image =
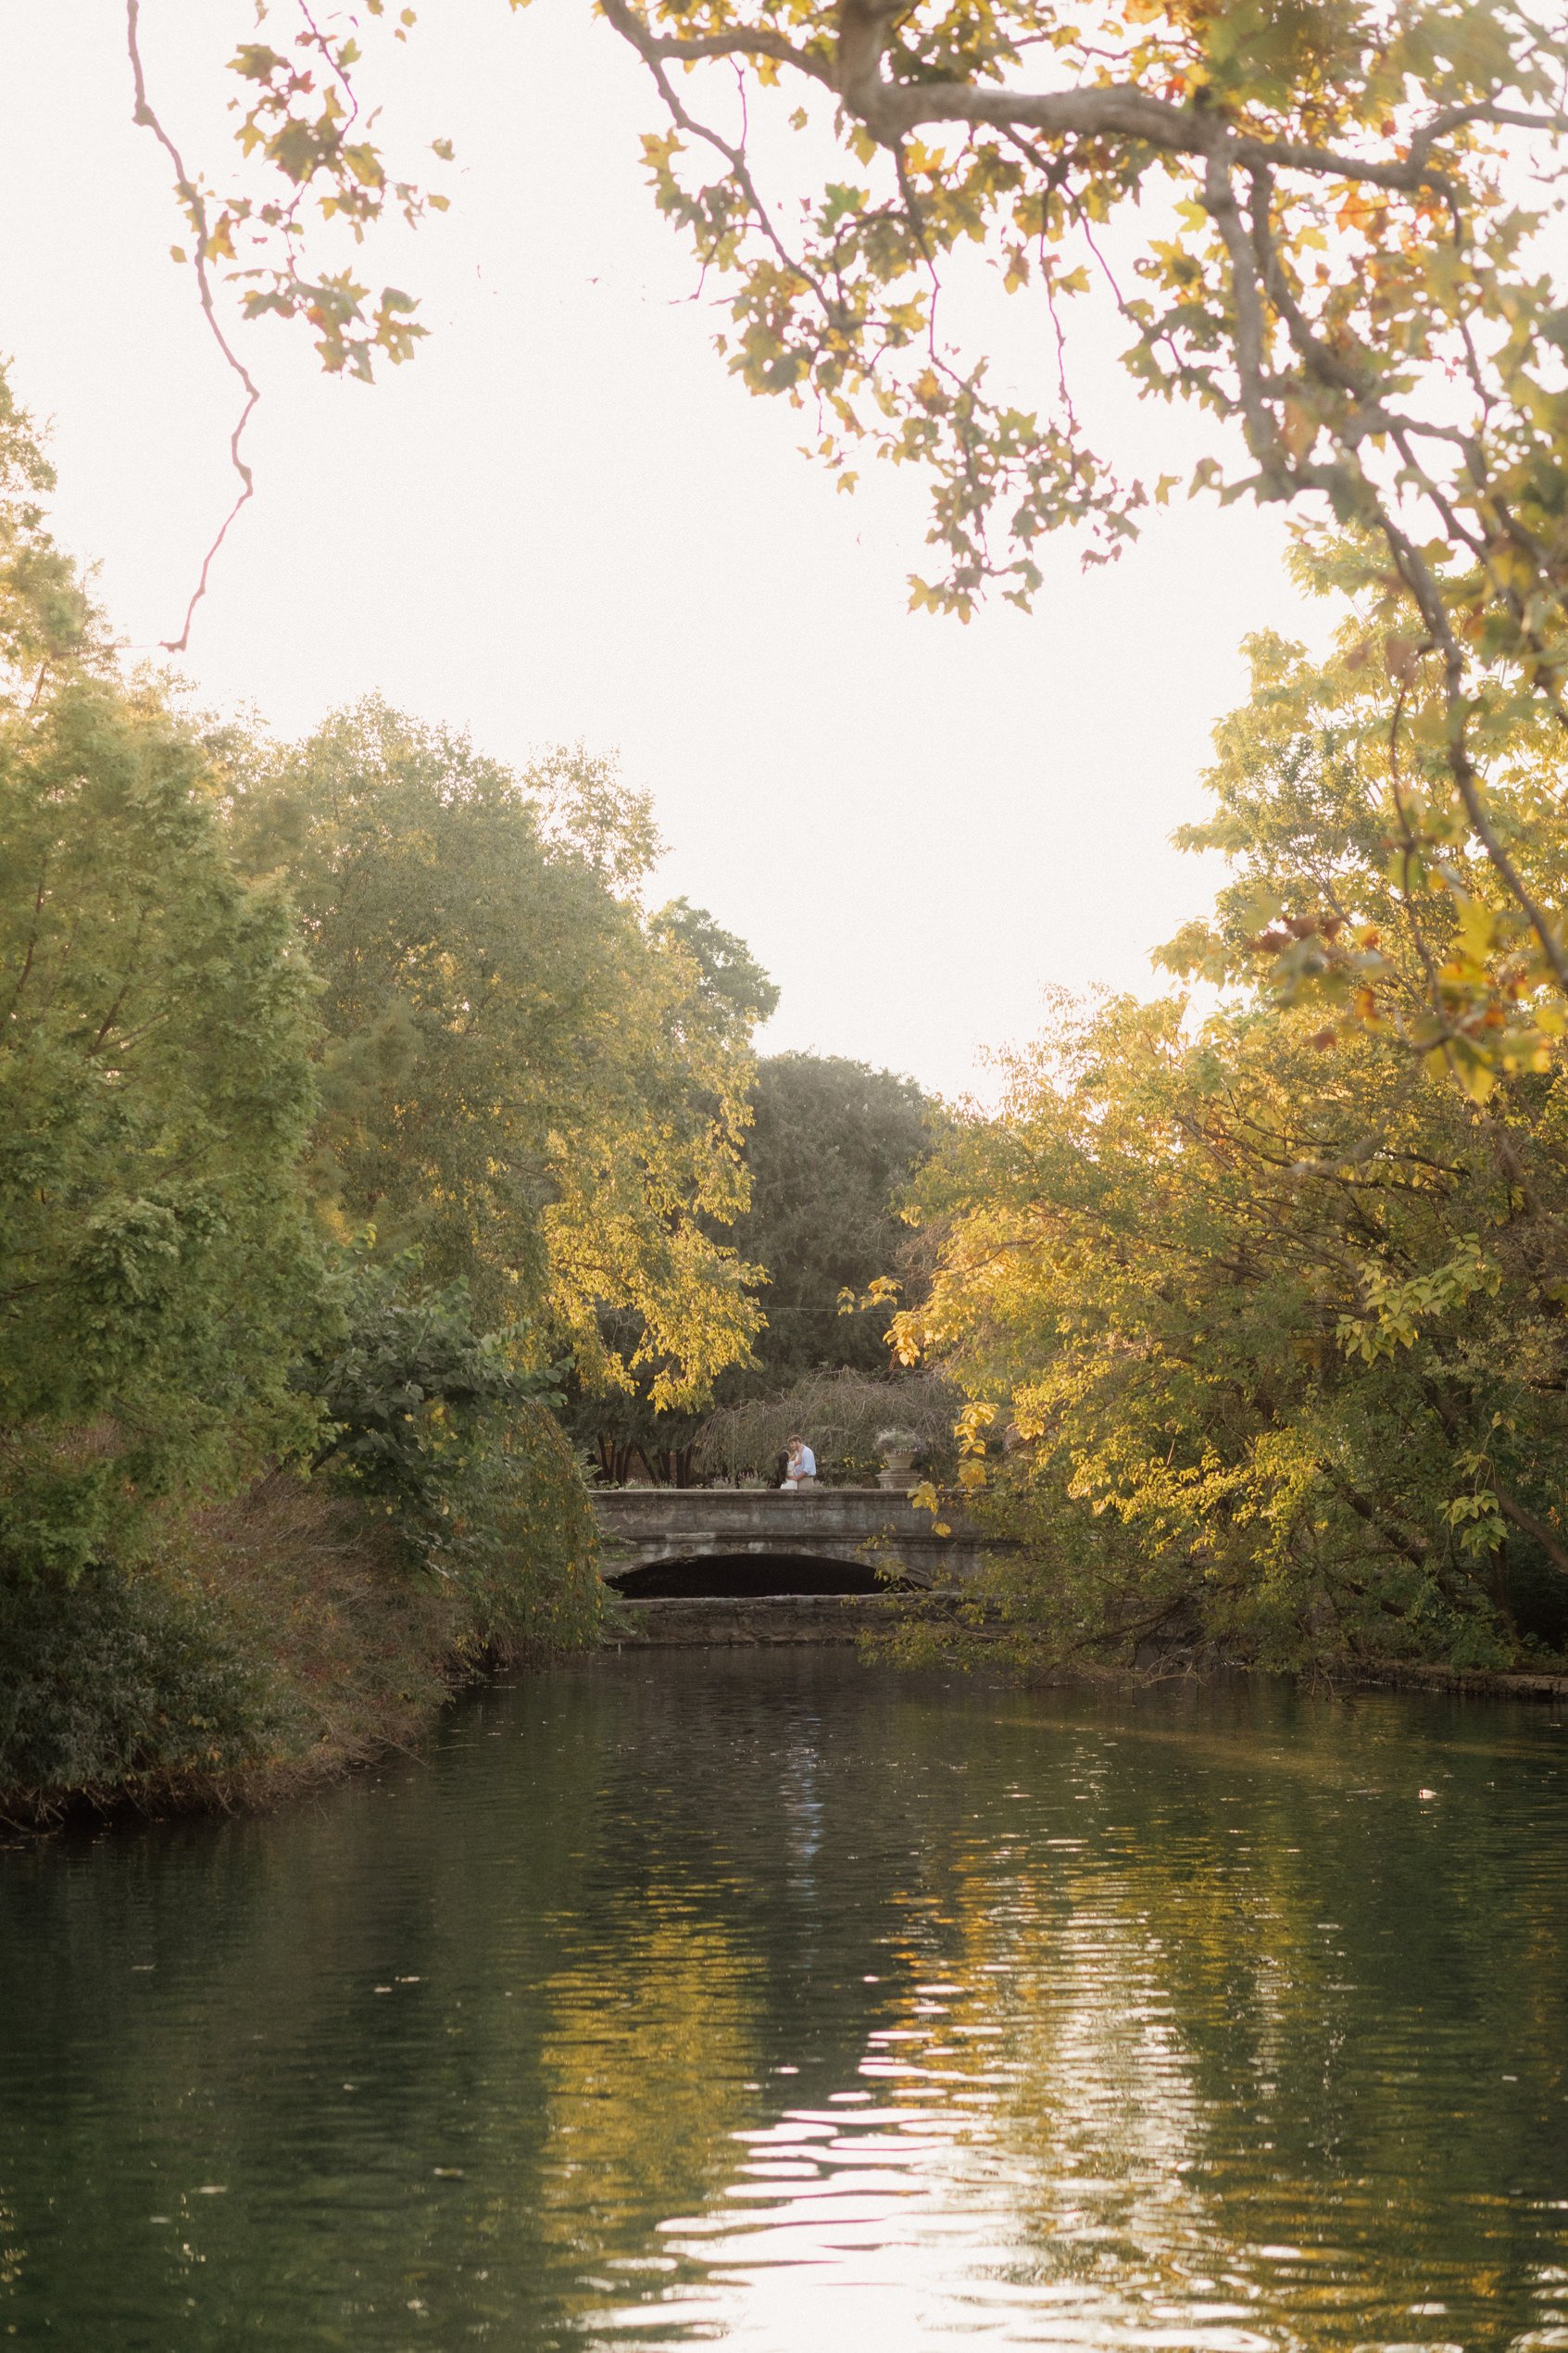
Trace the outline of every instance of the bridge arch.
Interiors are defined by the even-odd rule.
[[[605,1565],[606,1580],[628,1600],[701,1599],[760,1599],[777,1596],[868,1594],[886,1591],[889,1585],[872,1565],[809,1553],[702,1553],[688,1557],[656,1560],[630,1567]]]
[[[914,1510],[905,1495],[876,1491],[820,1489],[796,1493],[774,1491],[630,1489],[598,1491],[596,1503],[601,1535],[603,1577],[629,1597],[874,1592],[891,1584],[946,1592],[966,1582],[979,1566],[981,1546],[972,1525],[948,1515],[947,1535],[937,1535],[934,1515]]]

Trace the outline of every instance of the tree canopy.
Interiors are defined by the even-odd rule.
[[[1460,1043],[1461,1072],[1526,1065],[1563,1016],[1568,972],[1560,906],[1535,890],[1493,795],[1499,757],[1518,724],[1568,729],[1568,307],[1547,233],[1560,219],[1568,34],[1556,12],[1509,0],[1032,0],[893,7],[860,0],[602,0],[603,15],[648,68],[660,119],[644,143],[656,204],[685,235],[729,312],[720,351],[744,384],[802,409],[820,455],[849,487],[868,454],[913,469],[930,483],[933,571],[912,585],[915,603],[966,617],[989,586],[1026,606],[1040,588],[1039,542],[1064,525],[1085,530],[1089,561],[1116,555],[1178,480],[1143,478],[1073,392],[1072,304],[1097,288],[1126,324],[1125,363],[1141,395],[1205,410],[1219,431],[1188,487],[1286,507],[1361,597],[1369,654],[1404,691],[1389,730],[1389,784],[1402,758],[1424,780],[1393,813],[1395,849],[1441,870],[1455,841],[1477,842],[1504,887],[1491,940],[1461,942],[1458,988],[1428,989],[1432,1034]],[[240,133],[255,186],[220,197],[176,169],[199,269],[233,271],[247,310],[307,319],[328,367],[359,369],[410,349],[410,298],[307,268],[310,211],[360,237],[388,208],[416,219],[425,196],[389,168],[356,96],[359,39],[304,15],[289,42],[242,46]],[[1047,383],[1012,391],[945,291],[964,287],[966,260],[1043,307]],[[1281,966],[1286,984],[1378,990],[1376,951],[1319,932],[1319,948]]]
[[[373,701],[336,716],[270,774],[265,759],[236,797],[236,823],[251,865],[286,877],[321,987],[320,1014],[329,1038],[315,1170],[321,1194],[345,1234],[370,1225],[389,1252],[419,1244],[430,1281],[465,1281],[482,1327],[508,1327],[527,1347],[570,1351],[590,1385],[624,1385],[650,1364],[657,1403],[704,1395],[717,1372],[744,1354],[757,1319],[735,1252],[716,1238],[742,1209],[752,997],[743,947],[691,911],[646,919],[634,894],[657,846],[646,802],[583,752],[557,754],[518,776],[448,731],[424,727]],[[637,1335],[624,1353],[606,1337],[602,1310],[617,1309]],[[725,942],[722,987],[702,959]]]
[[[1186,837],[1232,862],[1213,921],[1191,925],[1166,952],[1177,970],[1207,970],[1228,984],[1220,1008],[1196,1025],[1180,998],[1060,1004],[1047,1036],[1016,1062],[1001,1114],[966,1123],[917,1187],[941,1246],[930,1299],[895,1324],[903,1353],[947,1362],[969,1391],[963,1477],[1027,1542],[1010,1598],[1031,1640],[1127,1643],[1173,1625],[1285,1666],[1339,1653],[1499,1663],[1513,1653],[1516,1623],[1559,1642],[1568,1630],[1564,1295],[1568,1293],[1568,1151],[1562,1061],[1499,1076],[1484,1101],[1453,1084],[1442,1051],[1415,1061],[1399,1024],[1419,1025],[1458,930],[1495,912],[1502,887],[1476,849],[1455,867],[1453,889],[1388,872],[1383,853],[1381,749],[1397,687],[1344,655],[1320,669],[1299,648],[1267,636],[1253,643],[1253,698],[1218,730],[1213,816]],[[1307,935],[1326,902],[1376,931],[1385,1015],[1335,1032],[1311,1010],[1240,977],[1261,894]],[[1532,848],[1543,886],[1563,887],[1562,840]]]
[[[47,535],[48,468],[0,377],[0,1579],[71,1580],[86,1567],[130,1568],[161,1508],[233,1490],[279,1459],[345,1466],[367,1493],[368,1431],[407,1441],[389,1456],[421,1559],[461,1521],[488,1610],[518,1592],[497,1530],[539,1514],[572,1578],[583,1568],[577,1476],[547,1412],[546,1370],[568,1357],[588,1386],[644,1388],[657,1406],[706,1399],[759,1327],[747,1267],[723,1236],[745,1205],[751,1027],[775,994],[741,941],[684,900],[649,915],[640,894],[659,847],[647,802],[580,747],[545,754],[521,776],[374,701],[337,715],[297,748],[179,713],[155,678],[127,675],[79,577]]]
[[[594,1510],[558,1419],[563,1356],[587,1383],[703,1400],[758,1326],[747,1267],[722,1237],[745,1204],[751,1028],[774,994],[742,942],[684,900],[649,914],[642,891],[659,848],[647,802],[580,747],[544,755],[521,775],[374,701],[336,716],[296,748],[190,713],[157,676],[131,673],[44,517],[53,476],[0,371],[0,1784],[37,1794],[231,1788],[234,1772],[307,1774],[406,1733],[467,1662],[527,1646],[578,1647],[596,1639],[601,1607]]]
[[[1400,849],[1440,861],[1457,837],[1476,839],[1505,886],[1497,939],[1465,956],[1462,992],[1430,991],[1435,1031],[1470,1047],[1469,1066],[1526,1061],[1539,1044],[1537,992],[1568,993],[1560,904],[1534,891],[1487,791],[1500,749],[1517,723],[1568,727],[1568,310],[1541,232],[1558,217],[1568,33],[1553,15],[1508,0],[1308,0],[1279,9],[1238,0],[1016,0],[1010,7],[748,6],[744,0],[607,0],[606,15],[647,64],[668,120],[645,144],[658,203],[690,236],[705,268],[733,278],[728,363],[754,391],[783,394],[815,415],[822,456],[847,477],[862,450],[916,466],[931,478],[935,576],[914,584],[915,601],[966,615],[988,581],[1025,606],[1039,589],[1038,540],[1065,522],[1087,528],[1090,560],[1114,553],[1135,532],[1136,511],[1178,485],[1134,477],[1073,396],[1065,315],[1072,299],[1100,281],[1131,331],[1124,361],[1146,396],[1195,403],[1227,429],[1191,485],[1296,508],[1321,550],[1337,533],[1341,577],[1367,596],[1369,640],[1405,695],[1391,726],[1390,766],[1404,737],[1429,786],[1403,808]],[[1033,290],[1047,305],[1060,364],[1048,408],[993,390],[987,355],[950,345],[936,306],[945,271],[978,245],[1012,291]],[[773,110],[796,96],[794,165],[766,145]],[[1375,988],[1379,969],[1345,942],[1331,961]],[[1112,229],[1131,251],[1124,281],[1099,242]],[[829,136],[847,153],[842,177],[817,163]]]

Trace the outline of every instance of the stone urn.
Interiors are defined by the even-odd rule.
[[[879,1434],[877,1443],[884,1467],[878,1477],[878,1485],[884,1491],[910,1492],[920,1482],[914,1466],[920,1442],[912,1433],[899,1430],[887,1430]]]

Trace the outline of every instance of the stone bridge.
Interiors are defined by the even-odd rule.
[[[890,1570],[898,1584],[949,1592],[975,1574],[982,1548],[977,1530],[952,1507],[939,1516],[952,1533],[940,1537],[932,1513],[914,1510],[905,1494],[880,1491],[821,1488],[801,1491],[653,1488],[597,1491],[596,1502],[602,1543],[602,1574],[629,1596],[876,1591]]]

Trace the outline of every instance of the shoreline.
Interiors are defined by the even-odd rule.
[[[254,1815],[282,1808],[321,1792],[393,1755],[419,1756],[450,1705],[496,1675],[571,1664],[588,1666],[641,1650],[857,1648],[911,1621],[937,1621],[947,1616],[953,1596],[877,1593],[614,1600],[603,1636],[591,1649],[554,1653],[530,1645],[476,1655],[458,1650],[430,1667],[441,1688],[402,1697],[373,1728],[361,1720],[352,1737],[322,1741],[307,1753],[232,1768],[157,1773],[112,1788],[49,1792],[0,1790],[0,1836],[19,1842],[54,1836],[79,1826],[140,1825],[202,1815]],[[1442,1696],[1568,1706],[1568,1672],[1551,1668],[1466,1669],[1416,1662],[1334,1662],[1294,1679],[1308,1690],[1409,1690]],[[1243,1663],[1173,1659],[1168,1667],[1073,1667],[1020,1671],[1020,1680],[1040,1688],[1118,1683],[1133,1688],[1182,1677],[1199,1682],[1258,1671]]]
[[[1331,1674],[1327,1680],[1354,1683],[1357,1688],[1392,1688],[1421,1689],[1472,1697],[1526,1699],[1541,1703],[1568,1702],[1568,1672],[1547,1668],[1489,1669],[1451,1668],[1414,1662],[1390,1662],[1377,1666],[1360,1667],[1339,1679]]]

